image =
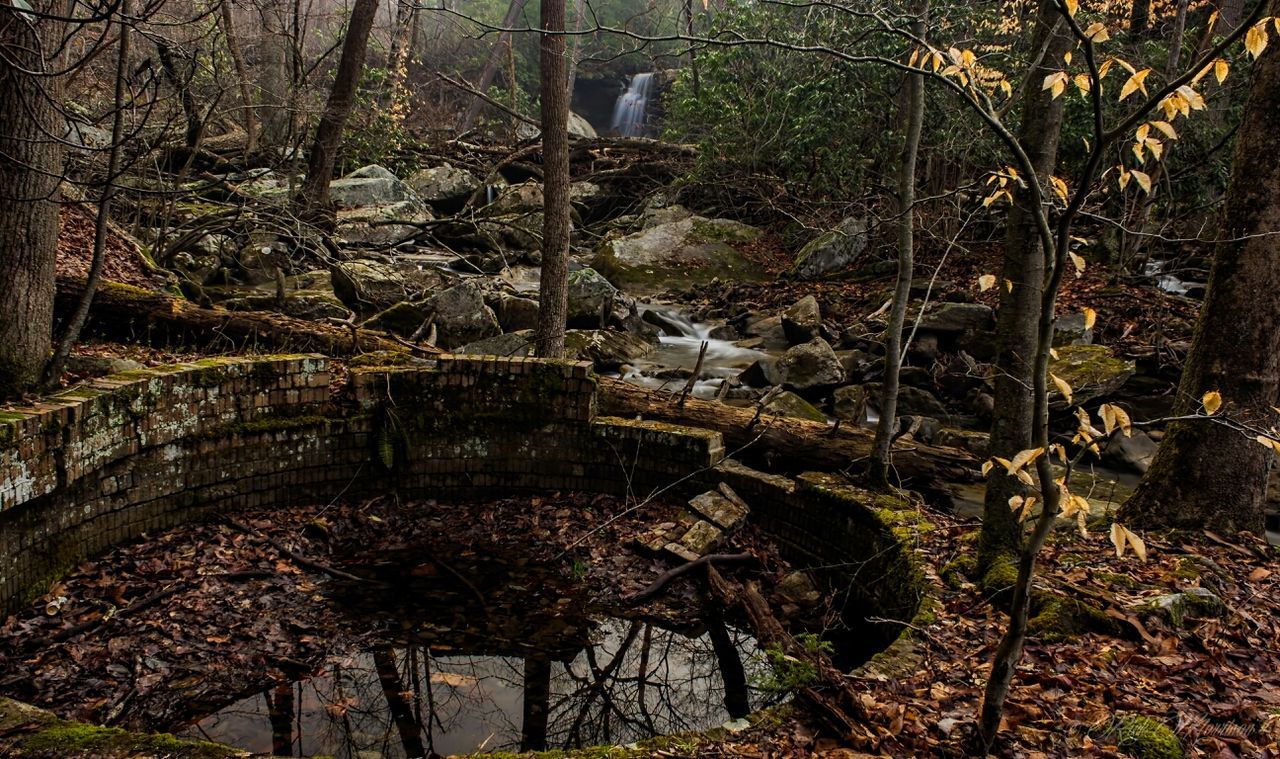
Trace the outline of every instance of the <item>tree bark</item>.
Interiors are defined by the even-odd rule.
[[[79,339],[102,274],[112,203],[117,190],[125,131],[124,124],[132,30],[132,0],[121,0],[120,6],[118,54],[114,93],[112,129],[106,176],[101,192],[94,224],[95,232],[90,267],[79,303],[66,323],[53,356],[44,371],[43,384],[48,388],[56,387],[71,351]]]
[[[897,428],[897,407],[900,373],[903,355],[902,338],[914,267],[914,214],[916,169],[924,112],[924,74],[910,74],[907,79],[907,98],[903,108],[905,137],[898,179],[898,255],[896,284],[887,332],[886,365],[880,400],[880,416],[876,429],[869,470],[872,481],[882,485],[888,484],[892,441]],[[910,30],[917,39],[924,39],[927,27],[928,0],[918,0]]]
[[[325,110],[318,126],[310,154],[306,179],[297,198],[304,214],[327,219],[332,216],[329,188],[344,128],[351,112],[364,66],[368,41],[378,6],[378,0],[355,0],[343,46],[341,57]]]
[[[486,93],[493,81],[503,60],[503,56],[511,42],[511,32],[506,30],[513,29],[528,0],[511,0],[502,23],[502,29],[499,33],[492,50],[475,88],[478,92]],[[482,98],[475,96],[457,128],[458,133],[467,132],[474,124],[485,104]]]
[[[1031,447],[1035,427],[1033,387],[1039,325],[1046,273],[1042,247],[1036,224],[1037,209],[1029,208],[1030,194],[1015,188],[1013,203],[1009,211],[1001,277],[998,285],[1000,296],[997,324],[998,351],[994,364],[994,409],[989,454],[1011,459],[1018,452]],[[1018,139],[1034,166],[1039,178],[1024,177],[1023,181],[1040,181],[1043,187],[1055,168],[1062,123],[1064,98],[1055,98],[1040,86],[1045,76],[1062,68],[1063,55],[1073,44],[1053,0],[1045,0],[1039,7],[1031,49],[1047,51],[1038,64],[1027,76],[1030,83],[1024,90]],[[1011,496],[1022,493],[1020,484],[997,467],[988,477],[979,550],[979,564],[984,568],[1000,554],[1016,554],[1020,548],[1022,530],[1007,502]]]
[[[535,354],[541,357],[560,358],[564,356],[567,313],[567,284],[570,229],[568,118],[568,98],[564,0],[541,0],[542,37],[540,46],[541,90],[540,96],[544,179],[544,197],[539,309],[534,339]]]
[[[66,124],[57,117],[60,104],[59,81],[42,74],[58,63],[46,59],[41,51],[57,49],[63,23],[21,11],[9,4],[0,7],[0,96],[0,398],[21,393],[34,388],[51,350],[56,252],[59,224],[59,178],[62,172],[62,147],[47,135],[61,135]],[[45,10],[47,3],[35,2],[37,12]]]
[[[1280,132],[1275,129],[1275,114],[1280,111],[1280,46],[1272,42],[1258,60],[1236,144],[1231,181],[1223,211],[1222,228],[1193,344],[1181,380],[1174,415],[1195,414],[1205,391],[1219,391],[1225,403],[1219,414],[1241,423],[1266,428],[1275,424],[1275,412],[1270,409],[1280,402],[1280,298],[1274,296],[1280,289],[1280,239],[1274,233],[1280,229],[1280,163],[1270,159],[1280,151]],[[1134,495],[1122,506],[1118,518],[1131,527],[1209,529],[1223,533],[1262,532],[1268,470],[1275,456],[1250,436],[1206,418],[1172,424]]]
[[[1151,9],[1152,5],[1151,0],[1134,0],[1130,11],[1129,30],[1131,35],[1138,36],[1145,35],[1149,27]]]
[[[235,24],[230,0],[222,0],[220,5],[224,36],[237,78],[237,83],[243,106],[243,119],[246,136],[245,155],[253,155],[257,150],[258,126],[255,111],[255,101],[252,94],[251,83],[240,40]]]

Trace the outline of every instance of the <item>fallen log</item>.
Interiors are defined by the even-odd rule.
[[[753,410],[690,397],[680,406],[676,395],[637,386],[617,379],[601,378],[599,384],[601,414],[652,420],[712,429],[723,433],[727,450],[736,451],[735,457],[746,460],[761,459],[776,467],[822,470],[841,470],[856,466],[868,457],[873,441],[873,432],[856,427],[843,426],[836,430],[825,424],[786,417],[767,415],[757,417]],[[893,467],[901,481],[917,484],[921,481],[946,482],[973,480],[977,475],[978,463],[971,455],[958,449],[930,446],[900,439],[894,443]]]
[[[144,338],[149,342],[223,352],[253,348],[279,352],[314,352],[335,357],[342,357],[375,351],[409,352],[407,348],[377,332],[326,325],[273,312],[237,311],[202,307],[190,301],[159,292],[113,282],[102,282],[93,300],[87,332],[114,339],[133,340]],[[84,288],[83,280],[59,277],[54,312],[62,319],[74,308]],[[435,348],[419,348],[422,353],[436,353]]]

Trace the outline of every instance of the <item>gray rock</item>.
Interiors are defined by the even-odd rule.
[[[426,312],[435,315],[434,325],[437,330],[439,345],[448,350],[502,333],[501,327],[494,312],[485,304],[481,287],[470,281],[464,281],[432,296],[423,303]]]
[[[1134,362],[1114,357],[1108,347],[1099,345],[1068,345],[1056,348],[1057,358],[1050,361],[1049,371],[1067,383],[1073,391],[1073,404],[1082,404],[1115,393],[1137,370]],[[1051,392],[1055,398],[1055,405],[1064,405],[1061,396],[1051,385]]]
[[[1162,617],[1175,629],[1183,626],[1188,615],[1200,617],[1220,617],[1226,612],[1225,604],[1217,595],[1203,587],[1189,587],[1180,592],[1160,595],[1138,604],[1135,610],[1144,613]]]
[[[778,359],[770,356],[764,356],[754,362],[740,373],[737,378],[740,384],[756,388],[765,388],[774,386],[782,383],[783,376],[778,367]]]
[[[782,596],[788,602],[810,607],[821,600],[821,595],[811,577],[803,571],[794,571],[783,577],[775,587],[775,592]]]
[[[920,329],[930,331],[944,333],[959,333],[971,330],[986,330],[994,327],[994,311],[987,305],[976,303],[945,303],[931,303],[920,322]]]
[[[619,323],[630,311],[634,301],[622,293],[597,271],[587,267],[568,273],[567,282],[567,317],[569,326],[577,328],[593,328],[601,326],[601,313],[608,307],[608,323]]]
[[[789,346],[782,324],[782,319],[780,315],[774,315],[747,321],[743,331],[746,336],[762,338],[764,347],[776,349],[785,348]]]
[[[391,245],[409,241],[419,234],[421,228],[417,225],[434,219],[429,210],[419,200],[412,199],[386,205],[367,206],[337,211],[335,236],[350,243],[373,245]],[[397,224],[384,223],[391,221],[405,222]]]
[[[330,185],[330,198],[337,209],[349,209],[370,206],[385,206],[416,199],[409,187],[388,170],[380,166],[372,165],[361,168],[342,178],[332,181]]]
[[[682,220],[658,225],[624,237],[608,240],[598,248],[591,265],[617,286],[629,292],[649,294],[672,290],[681,290],[719,278],[734,281],[761,281],[767,278],[767,271],[747,259],[733,246],[756,239],[761,232],[757,228],[734,221],[692,216]]]
[[[708,332],[708,338],[718,340],[735,341],[739,339],[740,335],[732,325],[722,324],[711,328]]]
[[[936,396],[927,390],[906,385],[900,385],[897,402],[896,413],[900,416],[942,417],[947,415],[946,409]],[[882,391],[882,384],[878,382],[863,384],[864,392],[872,405],[878,407],[880,395]]]
[[[1129,437],[1121,433],[1114,435],[1102,451],[1102,460],[1114,468],[1143,473],[1147,471],[1157,450],[1157,444],[1144,431],[1135,429]]]
[[[826,417],[820,410],[794,393],[785,390],[773,396],[764,407],[765,412],[777,416],[783,416],[817,422],[826,422]]]
[[[541,212],[544,206],[543,187],[541,183],[530,181],[509,187],[502,191],[496,199],[484,209],[485,215],[499,215],[515,213]]]
[[[688,502],[690,509],[706,520],[723,530],[731,532],[738,529],[745,523],[748,516],[748,511],[744,504],[736,503],[718,492],[714,491],[708,491],[695,497]]]
[[[778,363],[783,385],[797,393],[818,393],[829,389],[841,383],[844,378],[843,368],[830,345],[821,338],[816,338],[810,342],[792,347],[785,352]]]
[[[820,336],[822,325],[822,319],[818,302],[813,295],[808,295],[788,308],[781,316],[781,322],[784,333],[789,343],[796,345],[808,342]]]
[[[799,252],[791,269],[791,274],[802,279],[815,279],[829,273],[843,269],[855,263],[868,248],[869,239],[865,220],[850,217],[842,221],[837,227],[822,234],[804,246]]]
[[[693,524],[678,543],[688,553],[696,557],[700,557],[711,553],[721,541],[724,533],[721,529],[706,521],[698,521]],[[688,554],[679,554],[683,556]]]
[[[1082,345],[1093,344],[1093,329],[1086,327],[1086,319],[1083,313],[1071,313],[1056,318],[1054,322],[1054,346],[1071,345]]]
[[[223,269],[223,261],[219,255],[200,252],[190,252],[184,251],[174,255],[171,259],[171,267],[179,271],[188,279],[201,285],[211,284],[217,280]]]
[[[498,297],[491,307],[495,311],[502,329],[507,332],[513,332],[528,329],[532,329],[536,327],[539,305],[536,300],[507,294]]]
[[[842,421],[859,424],[866,420],[867,394],[862,385],[850,385],[835,389],[833,396],[833,407],[835,416]]]
[[[623,364],[631,363],[652,353],[657,347],[657,340],[646,335],[610,330],[570,330],[566,335],[566,357],[581,360],[591,360],[597,369],[604,371],[614,370]]]
[[[414,335],[428,318],[428,314],[423,304],[405,301],[396,304],[378,313],[365,322],[363,326],[372,329],[379,329],[405,337]]]
[[[469,172],[446,163],[440,166],[420,170],[409,176],[405,184],[424,202],[444,208],[455,209],[465,202],[473,193],[481,188],[482,182]]]
[[[988,455],[990,444],[990,435],[986,432],[943,427],[934,436],[934,445],[956,448],[967,451],[977,457],[984,458]]]
[[[861,380],[880,360],[861,350],[839,350],[835,352],[840,362],[848,381],[854,381]]]
[[[522,357],[530,355],[532,348],[532,332],[528,330],[498,335],[465,345],[455,350],[456,353],[474,355],[491,355],[509,357]]]
[[[385,309],[414,296],[404,275],[393,265],[370,259],[337,262],[330,268],[333,291],[339,299],[354,311],[361,312]]]
[[[685,329],[679,322],[669,317],[662,311],[654,309],[646,309],[641,312],[641,318],[646,322],[659,328],[665,335],[675,337],[685,336]]]

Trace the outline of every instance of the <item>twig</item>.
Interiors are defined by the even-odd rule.
[[[227,518],[224,522],[233,528],[251,537],[271,545],[300,567],[325,574],[335,578],[366,584],[374,583],[375,581],[360,577],[307,557],[289,548],[277,540],[231,518]]]
[[[654,580],[651,584],[641,591],[624,599],[625,603],[634,604],[642,603],[654,597],[666,587],[672,581],[700,567],[709,565],[714,562],[723,563],[731,563],[753,561],[757,558],[753,554],[744,552],[736,554],[710,554],[688,562],[665,572]]]

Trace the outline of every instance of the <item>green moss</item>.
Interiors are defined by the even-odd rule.
[[[236,435],[256,435],[287,431],[324,425],[331,421],[330,418],[318,415],[301,415],[297,416],[271,416],[223,425],[201,432],[197,437],[201,439],[214,439]]]
[[[1112,634],[1119,633],[1117,622],[1097,606],[1082,600],[1069,598],[1046,592],[1037,591],[1033,594],[1032,603],[1035,610],[1028,622],[1028,633],[1048,642],[1064,640],[1090,630]]]
[[[1172,571],[1173,576],[1178,579],[1188,582],[1198,581],[1201,577],[1201,569],[1194,560],[1188,557],[1181,557],[1177,561]]]
[[[940,572],[940,577],[947,586],[958,589],[967,581],[974,579],[977,575],[977,562],[976,557],[970,554],[962,554],[945,565]]]
[[[347,363],[350,368],[368,368],[383,367],[406,366],[422,364],[423,360],[413,357],[408,351],[394,350],[382,350],[363,354],[349,359]]]
[[[994,597],[998,596],[1006,598],[1012,593],[1012,588],[1016,585],[1018,578],[1017,557],[1011,554],[999,554],[992,559],[982,577],[981,586],[984,592],[990,596]]]
[[[180,740],[169,734],[137,734],[114,728],[104,728],[57,720],[20,740],[22,754],[37,756],[43,755],[64,757],[79,754],[131,756],[140,754],[189,759],[221,758],[238,755],[236,750],[215,744]]]
[[[1106,731],[1107,737],[1114,740],[1119,748],[1140,759],[1182,759],[1185,755],[1179,739],[1174,731],[1159,720],[1143,715],[1121,715],[1112,720]]]
[[[1129,590],[1136,590],[1142,588],[1142,584],[1129,575],[1105,571],[1095,571],[1092,575],[1094,579],[1101,581],[1109,586],[1123,588]]]
[[[119,282],[105,280],[99,283],[99,292],[106,295],[129,300],[147,300],[155,298],[157,293],[151,290]]]

